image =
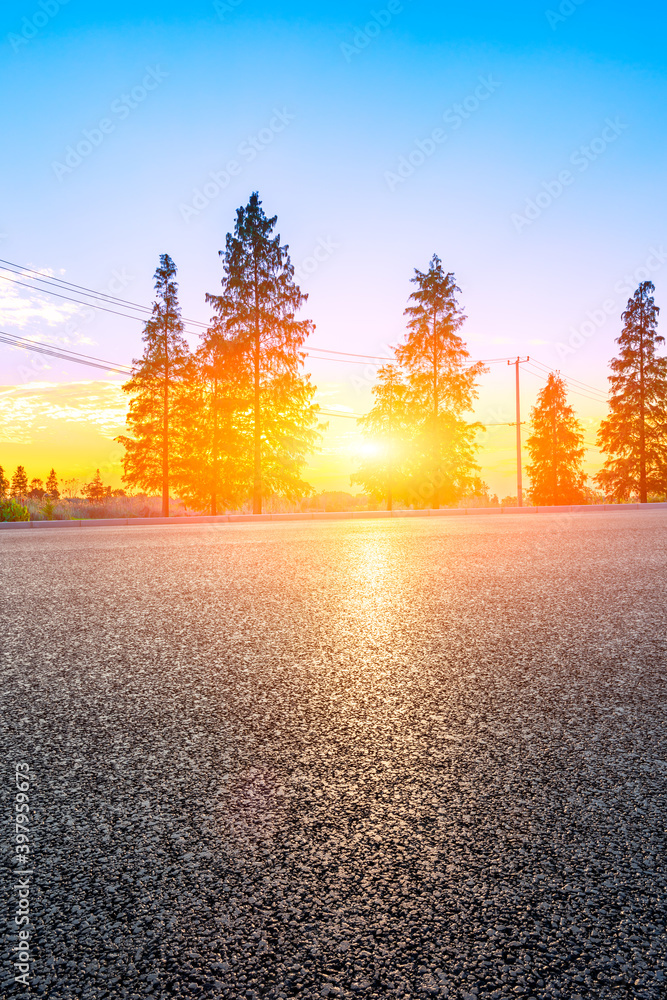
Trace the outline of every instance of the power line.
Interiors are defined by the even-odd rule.
[[[334,417],[340,417],[358,420],[362,415],[354,413],[349,413],[337,411],[331,411],[320,409],[319,412],[325,416]]]
[[[0,342],[9,346],[51,356],[62,360],[107,370],[115,371],[121,374],[131,375],[133,370],[130,365],[108,361],[56,346],[45,345],[24,339],[0,330]],[[576,394],[595,402],[605,401],[575,389],[570,390]],[[525,369],[531,374],[543,381],[547,380],[541,372]],[[331,358],[322,360],[343,361],[343,359]],[[353,361],[345,361],[344,363],[357,364]],[[502,359],[493,359],[495,363]],[[490,426],[501,426],[498,424],[491,424]],[[530,365],[534,364],[531,358]]]
[[[133,372],[129,367],[88,356],[46,345],[40,345],[0,331],[0,342],[9,346],[26,350],[64,360],[108,371],[115,371],[120,374],[129,375]]]
[[[569,386],[571,392],[595,402],[602,402],[603,400],[584,392],[573,388]],[[533,370],[527,367],[526,371],[541,381],[546,382],[548,381],[548,377],[540,370]]]
[[[40,293],[54,296],[76,304],[94,308],[124,318],[133,319],[142,322],[146,322],[146,317],[129,315],[109,308],[100,304],[87,302],[81,299],[74,298],[55,291],[51,289],[46,290],[37,288],[24,282],[9,278],[4,275],[0,275],[5,280]]]
[[[151,308],[119,297],[99,292],[54,276],[48,275],[30,268],[0,259],[0,264],[6,270],[21,277],[27,277],[26,271],[35,276],[30,280],[38,281],[44,284],[55,284],[56,287],[76,290],[88,297],[98,298],[106,302],[127,308],[137,309],[149,316],[153,313]],[[384,362],[392,362],[393,358],[371,355],[338,351],[326,348],[310,347],[307,352],[314,352],[332,354],[353,358]],[[71,301],[96,308],[95,304],[90,304],[80,299],[70,298],[49,289],[40,289],[16,280],[0,275],[6,280],[46,294],[53,294]],[[202,322],[182,317],[182,321],[186,324],[208,330],[210,325]],[[126,318],[139,318],[131,315]]]
[[[51,294],[67,300],[129,318],[144,320],[144,316],[140,317],[119,313],[96,304],[62,294],[63,290],[76,290],[88,297],[98,298],[108,303],[127,309],[137,309],[149,317],[152,313],[152,308],[116,296],[98,292],[88,288],[35,270],[18,264],[0,259],[0,265],[11,273],[23,277],[35,276],[31,279],[47,285],[53,284],[62,291],[57,292],[49,288],[41,289],[4,275],[0,275],[5,280],[44,294]],[[338,351],[326,348],[310,347],[308,353],[317,352],[386,363],[392,361],[391,357],[386,357]],[[182,317],[183,323],[206,330],[210,328],[209,324]]]
[[[10,334],[4,331],[0,331],[0,343],[4,343],[10,346],[49,355],[60,359],[88,365],[106,370],[114,370],[131,376],[133,370],[129,367],[117,364],[113,362],[107,362],[102,359],[55,346],[39,344],[33,341]],[[360,419],[365,415],[352,412],[334,411],[321,409],[320,412],[325,415],[355,419]],[[484,424],[484,426],[515,426],[515,422],[510,423],[498,423]]]
[[[361,362],[344,358],[334,357],[322,357],[318,355],[313,355],[310,350],[306,350],[301,353],[303,353],[314,360],[326,362],[331,362],[351,364],[359,367]],[[376,362],[368,362],[366,363],[376,365]]]
[[[107,362],[103,359],[70,350],[69,348],[62,348],[58,345],[41,344],[24,338],[18,337],[18,335],[8,333],[0,330],[0,334],[4,337],[8,337],[16,341],[21,342],[16,346],[23,346],[29,348],[34,347],[51,349],[60,352],[64,352],[70,355],[110,365],[110,366],[130,369],[129,366],[119,365],[114,362]]]
[[[85,295],[100,298],[104,301],[126,309],[139,309],[144,314],[139,316],[126,312],[121,312],[108,306],[95,302],[89,302],[47,287],[43,289],[4,275],[0,276],[4,280],[39,293],[54,296],[73,303],[144,323],[152,314],[152,309],[113,296],[109,296],[69,283],[56,284],[57,289],[67,285],[79,290]],[[332,349],[310,347],[304,353],[315,358],[322,354],[331,354],[336,356],[331,358],[321,357],[320,360],[341,361],[343,357],[362,359],[371,362],[391,363],[392,359],[375,356],[336,351]],[[205,330],[211,329],[208,324],[181,317],[183,323]],[[53,279],[48,275],[30,280],[38,280],[45,284],[59,282],[59,279]],[[186,334],[201,336],[198,332],[185,330]],[[20,271],[11,270],[11,273],[27,277]],[[8,271],[6,262],[0,261]],[[359,364],[355,360],[347,363]]]
[[[131,375],[133,370],[128,367],[105,361],[96,357],[47,345],[42,345],[0,330],[0,342],[8,346],[35,352],[44,355],[98,369],[105,371],[114,371],[124,375]],[[319,412],[322,416],[358,420],[364,415],[351,412],[333,411],[320,408]],[[506,423],[494,423],[484,424],[484,427],[507,426],[516,427],[516,421]],[[599,445],[584,441],[588,447],[599,451]],[[533,371],[528,372],[546,382],[543,375]],[[590,399],[594,397],[584,396]]]
[[[602,395],[606,399],[607,395],[604,391],[565,374],[541,362],[531,359],[531,363],[544,369],[553,374],[559,374],[567,381],[580,386],[581,387]]]
[[[0,275],[4,280],[39,293],[51,295],[76,304],[106,312],[110,314],[145,323],[152,314],[152,310],[147,307],[137,305],[115,297],[104,297],[104,301],[109,301],[125,308],[137,308],[143,311],[144,315],[137,316],[127,312],[120,312],[105,305],[94,302],[88,302],[49,288],[42,289],[5,275]],[[343,361],[343,357],[320,357],[313,351],[330,354],[385,363],[392,359],[375,356],[339,352],[325,348],[309,348],[304,353],[317,359],[325,361]],[[209,326],[201,322],[182,318],[182,323],[196,326],[204,330],[209,330]],[[183,331],[194,336],[202,336],[195,331]],[[97,293],[84,291],[84,294],[96,295]],[[350,361],[346,363],[360,364],[356,361]],[[76,288],[82,288],[82,286],[72,286]],[[45,281],[49,279],[35,279]]]
[[[0,274],[4,280],[43,294],[49,294],[73,303],[104,311],[113,315],[144,322],[152,313],[152,308],[104,293],[42,273],[34,269],[1,259],[0,266],[11,273],[23,277],[36,276],[30,280],[38,281],[46,285],[55,285],[60,291],[48,287],[43,289]],[[394,358],[340,351],[328,348],[310,347],[303,351],[307,356],[322,360],[341,360],[346,357],[384,364],[394,363]],[[106,305],[87,301],[62,293],[73,289],[89,297],[101,299]],[[504,363],[509,358],[499,358],[472,360],[468,363],[471,366],[478,363],[489,364]],[[208,324],[182,317],[183,324],[205,330],[211,329]],[[108,303],[127,310],[140,310],[144,315],[138,316],[108,308]],[[201,336],[197,332],[185,330],[187,334]],[[319,356],[324,354],[335,356],[330,358]]]
[[[597,403],[604,403],[608,400],[605,398],[596,397],[577,389],[570,387],[570,391],[574,394],[581,396]],[[548,379],[541,371],[534,371],[529,368],[524,369],[530,374],[544,382],[548,381]]]
[[[105,293],[100,293],[86,287],[54,277],[0,258],[0,265],[11,274],[37,281],[48,287],[40,288],[6,275],[0,275],[4,280],[43,294],[51,295],[73,303],[106,312],[113,315],[145,323],[152,314],[152,308]],[[63,360],[121,374],[130,375],[133,369],[127,365],[110,362],[63,348],[35,343],[5,332],[0,332],[0,343]],[[359,365],[362,361],[376,366],[394,363],[390,357],[340,351],[328,348],[310,347],[302,353],[315,360]],[[574,394],[598,403],[606,402],[608,397],[603,391],[557,371],[544,363],[531,359],[529,364],[539,370],[525,369],[532,375],[546,382],[543,372],[560,374]],[[480,359],[484,365],[513,363],[511,358]],[[209,329],[208,325],[196,320],[183,319],[183,323],[205,330]],[[335,413],[325,414],[358,419],[358,415]],[[193,336],[203,336],[197,331],[184,331]],[[96,301],[89,302],[80,298],[81,294]],[[110,308],[110,304],[118,306],[123,312]],[[80,296],[63,294],[70,290]],[[481,362],[471,360],[468,367]],[[141,315],[132,314],[134,310],[139,310]]]
[[[151,308],[106,293],[93,290],[51,275],[46,275],[39,271],[0,259],[0,263],[4,270],[8,270],[12,273],[27,277],[34,274],[34,280],[46,283],[54,283],[61,287],[77,290],[88,296],[100,298],[112,303],[128,306],[151,313]]]
[[[384,362],[382,363],[393,363],[393,359],[388,357],[376,356],[346,352],[336,351],[326,348],[311,347],[307,350],[313,351],[329,353],[347,357],[365,359]]]
[[[35,276],[32,279],[48,286],[43,290],[4,275],[0,275],[5,280],[44,294],[50,294],[74,303],[98,309],[120,317],[138,320],[144,322],[152,313],[152,308],[77,284],[1,258],[0,265],[11,273],[23,277]],[[340,351],[328,348],[310,347],[303,352],[314,359],[343,362],[343,358],[351,358],[363,360],[368,362],[393,363],[393,358]],[[608,397],[605,392],[573,377],[560,373],[567,382],[594,393],[599,393],[605,401]],[[75,290],[89,298],[96,298],[107,305],[86,301],[63,294],[63,290]],[[203,330],[210,329],[209,325],[204,322],[183,318],[183,324]],[[144,315],[138,316],[107,308],[109,303],[125,310],[138,310]],[[511,358],[480,359],[485,364],[505,363]],[[531,363],[552,373],[558,371],[543,363],[531,359]],[[200,335],[196,331],[184,330],[189,335]],[[62,291],[55,291],[48,285],[53,285]],[[333,357],[322,357],[322,355],[333,355]],[[471,365],[478,362],[470,361]]]

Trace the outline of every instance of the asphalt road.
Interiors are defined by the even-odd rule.
[[[30,764],[32,967],[31,992],[12,982],[14,937],[5,935],[0,994],[49,997],[363,997],[665,997],[667,754],[665,723],[667,511],[579,515],[107,529],[4,533],[1,538],[3,815],[11,816],[15,763]],[[7,878],[3,892],[10,918],[17,908],[16,881]],[[2,864],[12,862],[13,828],[4,823]]]

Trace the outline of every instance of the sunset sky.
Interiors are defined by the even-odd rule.
[[[85,3],[30,0],[3,5],[0,18],[4,150],[1,166],[0,258],[149,306],[158,256],[169,252],[178,266],[183,314],[192,320],[209,320],[204,294],[219,290],[219,253],[238,207],[257,189],[290,249],[301,285],[310,296],[304,313],[318,325],[310,346],[380,356],[401,339],[413,268],[425,269],[434,252],[456,276],[468,319],[462,331],[474,359],[528,355],[578,381],[570,398],[583,421],[589,446],[605,409],[606,378],[623,307],[640,280],[653,279],[659,306],[667,285],[665,10],[657,1],[626,4],[597,0],[498,3],[338,2],[270,4],[257,0]],[[43,477],[54,464],[61,476],[89,478],[99,466],[108,482],[119,485],[121,448],[111,439],[124,428],[121,377],[0,346],[0,465]],[[141,325],[0,280],[0,330],[125,364],[141,353]],[[374,367],[308,357],[321,405],[359,415],[368,409]],[[304,475],[317,489],[348,489],[359,438],[354,419],[331,417],[323,448]],[[488,426],[479,460],[484,480],[500,495],[515,493],[513,427]],[[502,362],[483,377],[475,418],[492,425],[514,419],[514,371]],[[524,419],[544,383],[534,369],[523,374]],[[599,468],[598,452],[590,448],[588,470]]]

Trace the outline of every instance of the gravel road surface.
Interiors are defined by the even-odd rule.
[[[13,981],[15,936],[4,934],[0,995],[57,998],[221,997],[236,998],[435,996],[462,998],[632,997],[659,1000],[667,996],[665,927],[667,747],[665,727],[667,511],[521,517],[94,529],[3,534],[0,539],[3,796],[3,866],[14,866],[15,764],[30,765],[30,990]],[[3,879],[4,912],[12,919],[19,903],[15,875]]]

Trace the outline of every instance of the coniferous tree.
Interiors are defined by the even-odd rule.
[[[84,494],[88,500],[98,503],[110,495],[110,487],[104,486],[99,469],[97,469],[91,482],[84,487]]]
[[[378,371],[378,382],[373,388],[374,405],[370,412],[357,421],[372,450],[365,456],[360,469],[351,476],[351,484],[359,483],[376,500],[386,499],[387,510],[392,510],[395,499],[407,500],[408,484],[407,466],[409,455],[409,444],[413,426],[408,404],[408,391],[402,372],[394,365],[383,365]]]
[[[19,464],[12,478],[11,485],[11,497],[18,500],[25,500],[28,492],[28,480],[24,467]]]
[[[0,465],[0,501],[7,499],[9,491],[10,486],[10,482],[5,476],[3,468]]]
[[[183,326],[177,294],[176,267],[169,255],[163,254],[155,274],[156,297],[151,317],[145,325],[143,336],[145,346],[142,358],[133,362],[133,374],[122,389],[131,395],[127,423],[133,436],[120,436],[116,439],[125,446],[124,467],[124,482],[145,490],[160,490],[162,495],[162,516],[169,516],[170,475],[174,465],[178,465],[182,439],[187,430],[184,403],[192,373],[192,358],[183,336]]]
[[[454,502],[471,487],[477,467],[474,460],[475,436],[481,424],[469,424],[462,419],[464,413],[470,410],[477,395],[476,380],[485,370],[483,363],[469,363],[469,353],[458,332],[466,318],[460,309],[456,296],[460,291],[452,273],[446,273],[438,256],[434,255],[426,272],[416,270],[412,282],[417,286],[404,313],[409,317],[406,341],[396,349],[397,360],[407,374],[411,408],[418,428],[415,438],[413,498],[431,498],[435,507]]]
[[[295,369],[274,373],[270,380],[265,403],[262,409],[263,428],[262,483],[266,494],[281,497],[293,503],[311,494],[312,487],[300,477],[310,452],[315,450],[326,424],[318,423],[319,405],[312,403],[315,390],[308,376]]]
[[[227,235],[225,252],[219,251],[223,261],[222,296],[206,295],[216,312],[215,326],[219,334],[232,341],[244,359],[252,434],[252,485],[253,511],[261,514],[263,493],[271,492],[294,499],[307,493],[310,488],[300,480],[300,470],[317,439],[317,407],[313,405],[314,388],[301,370],[303,359],[301,348],[314,327],[310,320],[296,320],[296,314],[308,298],[294,282],[294,271],[286,246],[281,245],[279,235],[273,235],[277,217],[266,217],[257,192],[251,195],[248,205],[238,209],[234,232]]]
[[[52,468],[46,481],[46,492],[49,499],[56,502],[60,497],[60,492],[58,484],[58,479],[54,468]]]
[[[667,490],[667,359],[657,355],[656,348],[664,343],[664,338],[657,333],[659,309],[654,302],[654,286],[649,280],[640,284],[622,315],[625,327],[616,342],[620,347],[619,356],[610,361],[613,374],[609,377],[611,388],[609,416],[601,423],[598,435],[599,444],[608,457],[596,479],[607,495],[619,502],[638,495],[640,502],[647,502],[649,493],[664,495]]]
[[[559,374],[549,374],[545,387],[538,394],[537,404],[531,411],[531,433],[526,442],[530,457],[527,472],[531,480],[530,497],[534,505],[562,505],[581,504],[585,502],[585,475],[581,466],[585,451],[581,426],[572,407],[568,405],[565,382]]]
[[[188,395],[187,408],[190,414],[188,435],[184,443],[178,483],[181,496],[197,508],[207,506],[213,516],[226,509],[236,509],[243,500],[252,476],[252,455],[247,445],[251,429],[248,413],[250,401],[247,379],[247,367],[234,342],[227,340],[213,327],[208,332],[195,356],[194,374]]]

